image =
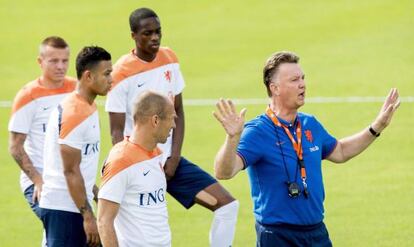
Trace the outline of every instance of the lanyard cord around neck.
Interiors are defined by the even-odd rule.
[[[282,155],[282,159],[286,175],[287,175],[288,181],[289,183],[295,181],[297,177],[298,173],[298,166],[296,166],[296,168],[295,175],[293,180],[290,179],[290,176],[287,167],[285,159],[285,156],[282,148],[282,144],[278,133],[277,126],[274,125],[275,130],[277,138],[279,148]]]
[[[307,197],[308,193],[307,188],[306,177],[307,179],[305,165],[303,159],[303,152],[302,143],[301,136],[302,138],[301,124],[299,120],[300,119],[298,119],[296,127],[296,131],[297,143],[296,141],[293,137],[288,128],[288,127],[281,123],[276,116],[276,114],[269,108],[271,107],[267,107],[266,111],[266,115],[271,119],[275,126],[282,127],[289,138],[295,151],[297,155],[300,168],[301,172],[302,183],[303,183],[305,195]],[[283,162],[285,162],[283,153],[282,152]],[[285,170],[287,171],[286,164],[285,166]],[[288,176],[288,180],[289,178],[289,174]],[[278,133],[277,130],[276,133]]]

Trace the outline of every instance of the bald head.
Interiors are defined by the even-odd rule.
[[[134,105],[133,116],[135,123],[142,123],[146,121],[150,117],[157,115],[159,118],[164,119],[174,110],[172,103],[168,98],[160,94],[150,91],[148,91],[141,94],[136,100]]]

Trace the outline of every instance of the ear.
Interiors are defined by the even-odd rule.
[[[136,37],[136,34],[133,32],[131,32],[131,37],[134,41]]]
[[[82,77],[83,79],[88,81],[92,81],[92,72],[89,70],[85,70],[82,75]]]
[[[270,90],[272,93],[272,95],[274,95],[278,96],[279,94],[279,87],[277,83],[275,83],[271,82],[269,85]]]
[[[41,66],[43,60],[40,55],[37,57],[37,63]]]
[[[159,123],[160,120],[158,115],[153,115],[151,118],[151,125],[154,127],[156,127]]]

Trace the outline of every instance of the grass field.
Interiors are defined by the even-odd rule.
[[[97,44],[109,50],[115,59],[132,49],[133,44],[130,38],[127,19],[130,12],[137,7],[146,6],[155,9],[160,16],[163,30],[163,44],[173,48],[178,54],[187,85],[184,94],[185,99],[250,98],[265,98],[265,91],[261,81],[261,71],[265,60],[272,53],[279,50],[292,50],[301,56],[301,64],[307,79],[307,97],[385,96],[391,87],[398,87],[402,96],[414,96],[414,28],[414,2],[409,0],[325,1],[138,1],[90,1],[68,0],[56,2],[47,0],[31,1],[12,1],[0,0],[0,22],[1,28],[0,51],[0,74],[3,79],[0,101],[11,101],[21,86],[40,74],[36,61],[38,43],[47,35],[60,35],[70,43],[72,53],[69,74],[74,75],[74,58],[83,45]],[[414,103],[404,102],[398,111],[392,124],[365,153],[342,166],[324,162],[324,180],[326,189],[325,218],[334,246],[414,246],[414,188],[413,149]],[[7,125],[10,109],[3,106],[0,110],[0,210],[0,246],[40,246],[41,225],[27,206],[20,192],[18,181],[19,170],[7,151]],[[186,137],[182,153],[212,174],[215,154],[224,139],[224,133],[211,115],[214,106],[194,106],[186,105]],[[306,104],[302,110],[316,115],[330,132],[338,138],[351,134],[367,126],[375,118],[381,103],[341,103],[319,104]],[[208,246],[208,235],[212,214],[197,205],[188,212],[169,196],[169,210],[174,246]],[[234,246],[254,246],[255,236],[249,185],[245,172],[233,179],[222,183],[241,203]],[[102,159],[110,148],[109,141],[108,118],[101,108]],[[265,105],[248,105],[248,120],[264,111]]]

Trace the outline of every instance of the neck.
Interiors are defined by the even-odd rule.
[[[54,81],[45,77],[43,74],[40,78],[39,82],[40,84],[41,85],[46,88],[53,89],[62,87],[64,83],[64,80],[56,81]]]
[[[78,95],[79,95],[84,99],[91,105],[92,105],[97,95],[98,94],[93,93],[89,90],[83,87],[82,88],[82,83],[80,82],[78,87],[77,90]]]
[[[275,99],[271,99],[270,105],[270,109],[273,111],[276,116],[291,123],[292,123],[295,121],[297,114],[297,109],[289,109],[285,107],[283,107],[283,104],[277,104]]]
[[[156,52],[155,54],[149,53],[147,53],[137,47],[136,47],[135,51],[135,55],[140,59],[146,62],[151,62],[155,59],[156,55]]]
[[[152,135],[148,135],[148,132],[143,125],[138,128],[137,126],[134,126],[132,134],[129,139],[129,141],[140,146],[145,149],[145,150],[150,152],[154,150],[156,148],[157,144],[152,137]]]

